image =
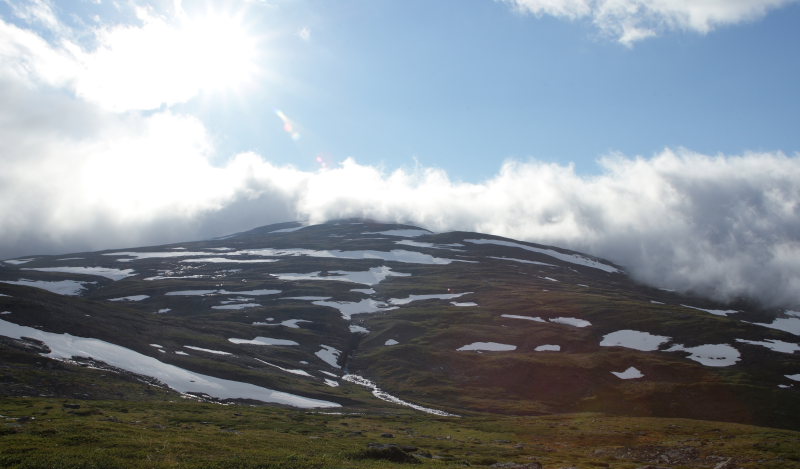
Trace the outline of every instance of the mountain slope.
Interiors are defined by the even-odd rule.
[[[474,233],[432,233],[417,227],[358,220],[346,220],[310,226],[293,223],[272,225],[218,239],[151,247],[6,260],[0,269],[0,345],[5,365],[4,395],[69,394],[86,382],[89,396],[97,398],[148,394],[158,400],[171,390],[221,399],[241,399],[304,407],[383,408],[393,399],[443,413],[486,412],[524,414],[596,411],[629,415],[701,418],[797,428],[798,396],[794,383],[800,379],[799,313],[760,310],[742,305],[722,305],[636,284],[616,264],[571,251]],[[42,373],[42,354],[60,360],[54,373]],[[158,388],[141,384],[135,377],[147,376],[165,385]]]

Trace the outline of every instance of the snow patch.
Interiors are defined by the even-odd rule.
[[[372,268],[366,271],[331,271],[324,275],[319,271],[308,273],[278,273],[270,274],[281,280],[290,281],[315,280],[328,281],[340,281],[363,284],[370,286],[378,284],[390,276],[407,277],[412,274],[396,272],[392,272],[390,267],[384,266]]]
[[[537,248],[518,243],[498,240],[482,239],[468,239],[464,242],[469,242],[475,244],[490,244],[517,248],[546,255],[566,262],[602,270],[611,273],[617,273],[621,270],[607,264],[576,254],[570,254],[564,253],[550,249]]]
[[[227,352],[203,348],[194,346],[184,345],[183,347],[188,349],[205,352],[218,355],[234,355],[228,352]]]
[[[560,351],[561,349],[560,345],[559,345],[546,344],[535,347],[534,351]]]
[[[281,233],[288,233],[297,231],[307,227],[303,225],[298,227],[285,228],[272,231],[268,232],[268,234]]]
[[[291,340],[282,339],[278,339],[266,337],[258,336],[251,340],[246,339],[232,338],[227,339],[231,342],[235,344],[262,345],[269,345],[292,346],[299,345],[299,343]]]
[[[774,319],[772,323],[768,324],[764,323],[753,323],[753,324],[761,326],[784,331],[796,335],[800,335],[800,318],[793,317],[791,318],[778,318]]]
[[[276,290],[264,289],[244,291],[230,291],[222,289],[218,290],[190,290],[176,291],[165,293],[168,296],[199,296],[222,295],[233,295],[256,296],[263,296],[281,293],[281,290]]]
[[[312,377],[312,375],[303,370],[299,369],[292,369],[284,368],[278,365],[271,363],[265,361],[254,357],[255,360],[267,365],[273,367],[277,368],[285,372],[301,376]]]
[[[464,250],[458,249],[458,247],[464,247],[464,245],[459,243],[439,244],[430,243],[426,242],[421,242],[409,240],[402,240],[398,241],[395,241],[395,244],[408,246],[415,247],[437,249],[441,249],[460,252]]]
[[[346,381],[372,389],[372,394],[379,399],[396,404],[412,408],[416,410],[435,415],[451,417],[457,417],[457,415],[434,409],[428,408],[405,401],[398,398],[383,391],[373,382],[359,375],[349,374],[342,376],[342,380]]]
[[[502,314],[501,317],[507,318],[518,319],[534,321],[539,322],[546,322],[545,320],[539,317],[535,317],[520,315]]]
[[[556,318],[550,318],[549,321],[555,323],[561,324],[568,325],[580,328],[591,326],[590,322],[586,320],[570,317],[558,317]]]
[[[331,366],[337,368],[342,368],[338,365],[337,360],[341,353],[342,352],[332,346],[322,345],[321,343],[321,349],[314,353],[318,358],[326,363]]]
[[[416,237],[431,234],[433,233],[429,231],[421,229],[396,229],[379,232],[365,232],[361,234],[372,234],[389,236],[402,237]]]
[[[34,258],[26,258],[28,259],[23,259],[7,260],[3,261],[3,262],[14,265],[19,265],[24,264],[30,262],[34,260]]]
[[[624,371],[620,372],[616,372],[612,371],[611,373],[621,379],[625,380],[632,379],[637,379],[645,376],[636,368],[634,367],[630,367]]]
[[[332,297],[312,296],[299,296],[295,297],[284,297],[279,299],[286,300],[291,300],[312,301],[319,301],[328,300]]]
[[[447,300],[457,298],[473,292],[463,292],[465,293],[447,294],[439,294],[411,295],[405,298],[399,299],[389,299],[388,303],[392,305],[405,305],[417,301],[422,301],[426,300],[435,299]]]
[[[234,259],[219,257],[213,257],[209,258],[202,258],[184,259],[179,262],[186,263],[236,263],[240,264],[261,263],[268,263],[277,262],[277,259]]]
[[[299,323],[311,323],[312,321],[300,319],[288,319],[290,320],[285,320],[280,323],[281,325],[290,328],[300,329]]]
[[[133,259],[117,259],[121,262],[129,262],[133,260],[137,260],[155,258],[168,258],[181,257],[204,256],[212,255],[215,253],[207,252],[177,251],[159,252],[138,252],[127,251],[123,252],[118,252],[104,253],[105,256],[120,256],[129,257]]]
[[[51,267],[29,268],[24,268],[21,270],[29,270],[47,272],[70,273],[105,277],[115,281],[123,279],[137,274],[131,269],[121,269],[98,267],[66,267]]]
[[[734,310],[726,310],[706,309],[687,305],[681,304],[681,306],[692,309],[703,311],[709,313],[713,315],[722,316],[724,317],[730,314],[738,313],[740,311]]]
[[[54,281],[44,281],[24,279],[21,279],[17,281],[0,281],[0,283],[4,283],[27,286],[38,288],[62,295],[73,296],[80,295],[85,288],[85,285],[94,282],[86,282],[70,280]]]
[[[134,295],[130,296],[122,297],[110,299],[108,301],[118,302],[121,301],[130,301],[135,302],[142,301],[150,297],[149,295]]]
[[[367,334],[371,331],[361,326],[355,325],[350,325],[348,330],[352,333]]]
[[[632,330],[620,330],[605,335],[599,345],[608,347],[613,346],[618,346],[643,351],[656,351],[663,343],[671,341],[670,337],[654,335],[647,332]]]
[[[523,259],[504,257],[489,256],[490,259],[509,261],[520,263],[539,265],[552,267],[556,267],[555,265],[537,261],[532,261]]]
[[[717,367],[724,367],[733,365],[740,360],[740,354],[738,350],[727,344],[706,344],[694,347],[686,347],[680,344],[676,344],[665,351],[670,352],[682,351],[690,354],[688,358],[706,366]]]
[[[329,379],[325,378],[324,381],[324,383],[328,386],[333,387],[337,387],[339,386],[339,382]]]
[[[394,262],[418,264],[433,265],[446,265],[457,261],[452,259],[440,258],[419,252],[403,250],[392,250],[388,252],[384,251],[366,250],[345,251],[335,250],[314,250],[299,248],[282,249],[265,248],[261,249],[245,250],[227,253],[229,256],[234,255],[243,255],[273,257],[296,256],[302,256],[324,258],[351,259],[363,259],[382,260],[388,262]]]
[[[492,342],[476,342],[463,346],[457,349],[457,351],[511,351],[516,350],[517,347],[513,345],[504,344]]]
[[[384,345],[386,346],[390,346],[399,344],[399,342],[397,340],[393,339],[389,339],[385,341]]]
[[[204,275],[201,275],[196,275],[182,276],[178,276],[158,275],[144,278],[143,280],[148,281],[162,280],[171,279],[191,279],[204,278],[208,276]]]
[[[763,341],[756,341],[741,339],[736,339],[737,342],[762,346],[774,351],[791,354],[800,350],[800,345],[795,343],[791,343],[773,339],[767,339]]]
[[[315,301],[311,304],[322,306],[327,306],[338,310],[344,320],[350,320],[353,315],[358,314],[375,313],[375,312],[392,310],[398,308],[395,306],[389,306],[384,303],[369,299],[364,299],[358,302],[332,301]]]
[[[478,306],[478,304],[474,302],[450,302],[451,305],[458,307],[473,307]]]
[[[240,310],[250,308],[260,307],[263,305],[256,303],[237,303],[233,304],[228,304],[212,306],[211,309],[220,310]]]

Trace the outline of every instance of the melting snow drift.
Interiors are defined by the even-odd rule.
[[[660,345],[671,340],[669,337],[655,335],[645,332],[630,330],[619,330],[605,335],[599,346],[618,346],[643,351],[651,351],[658,350]]]
[[[249,399],[304,408],[326,407],[340,407],[338,403],[308,398],[247,383],[223,379],[189,371],[166,363],[123,347],[96,339],[79,337],[68,334],[50,333],[0,320],[0,335],[15,338],[29,337],[44,342],[52,351],[45,356],[56,359],[66,360],[71,359],[73,355],[87,356],[124,370],[157,379],[176,391],[183,393],[198,393],[222,399]]]
[[[624,380],[631,379],[637,379],[645,376],[636,368],[634,367],[630,367],[624,371],[620,372],[610,372],[619,378]]]
[[[516,350],[517,346],[513,345],[504,344],[492,342],[476,342],[463,346],[457,349],[457,351],[511,351]]]
[[[127,277],[135,275],[134,269],[121,269],[98,267],[43,267],[39,268],[24,268],[21,270],[29,270],[47,272],[72,273],[105,277],[115,281],[123,279]]]
[[[694,347],[686,347],[677,343],[665,351],[669,352],[680,351],[691,353],[688,358],[706,366],[717,367],[724,367],[733,365],[740,360],[740,354],[738,350],[731,346],[726,344],[707,344]]]
[[[0,283],[5,283],[33,287],[43,289],[61,295],[75,296],[80,295],[85,288],[85,285],[91,282],[84,282],[71,280],[53,281],[41,281],[35,280],[21,279],[17,281],[0,281]]]
[[[416,410],[435,415],[442,416],[457,417],[457,415],[434,409],[428,408],[407,402],[400,399],[383,391],[373,382],[358,375],[348,374],[343,376],[342,375],[342,380],[363,386],[372,389],[372,394],[379,399],[400,405],[412,408]]]

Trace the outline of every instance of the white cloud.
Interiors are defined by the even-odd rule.
[[[204,92],[235,90],[248,85],[258,74],[258,43],[243,25],[242,14],[210,12],[204,16],[190,17],[181,12],[171,17],[160,16],[145,8],[136,8],[137,24],[102,25],[90,31],[95,47],[88,49],[71,40],[71,33],[60,23],[46,3],[36,1],[19,8],[17,15],[28,22],[43,24],[56,39],[48,42],[34,32],[0,20],[0,56],[5,70],[0,73],[69,89],[82,98],[111,111],[150,110],[185,102]]]
[[[464,230],[485,232],[585,251],[621,263],[638,279],[667,289],[694,290],[719,298],[752,297],[771,305],[800,306],[800,157],[773,153],[755,153],[738,156],[707,156],[684,150],[666,150],[650,159],[615,156],[602,161],[603,174],[589,177],[576,174],[572,167],[536,162],[506,162],[494,177],[475,184],[452,181],[442,169],[424,168],[386,172],[348,159],[332,169],[309,172],[273,165],[257,154],[237,154],[226,166],[216,167],[209,162],[215,151],[203,125],[193,118],[164,111],[147,116],[110,114],[66,97],[52,98],[47,107],[73,116],[68,123],[48,112],[36,112],[42,105],[36,92],[2,86],[0,94],[0,121],[15,124],[0,127],[0,150],[4,166],[0,183],[0,257],[48,251],[72,251],[215,236],[273,222],[305,217],[314,222],[343,217],[361,216],[392,221],[408,221],[436,230]]]
[[[763,16],[770,10],[792,3],[797,0],[502,0],[513,5],[517,11],[538,15],[547,15],[565,18],[570,20],[589,19],[604,33],[613,36],[620,42],[627,45],[668,30],[689,30],[705,34],[720,26],[735,24],[754,20]]]

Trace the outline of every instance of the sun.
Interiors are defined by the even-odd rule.
[[[246,22],[244,10],[232,13],[208,10],[200,16],[193,17],[185,15],[182,18],[179,37],[185,54],[183,60],[186,72],[192,75],[201,90],[214,92],[225,91],[240,91],[254,82],[259,74],[259,38],[250,31]]]

